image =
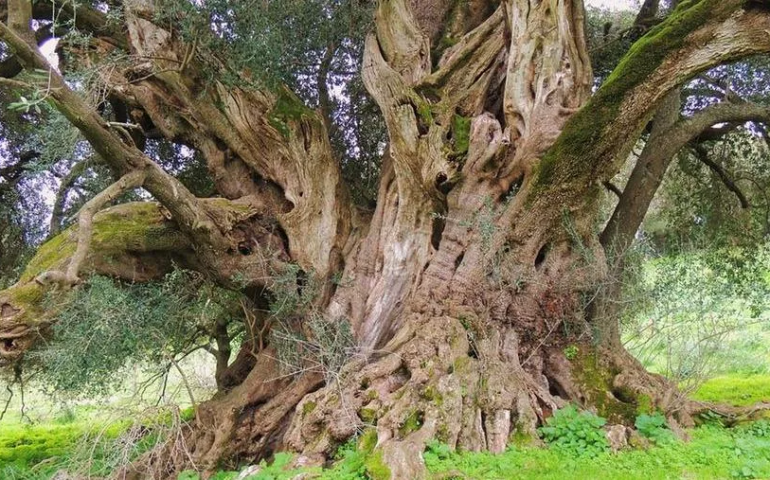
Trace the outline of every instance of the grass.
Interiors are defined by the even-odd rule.
[[[446,445],[431,443],[424,455],[430,478],[494,480],[523,479],[541,480],[554,479],[622,479],[626,480],[689,479],[770,478],[770,423],[761,429],[740,428],[728,429],[714,425],[706,425],[691,431],[691,442],[676,442],[643,450],[626,450],[616,454],[604,453],[594,457],[576,456],[559,450],[527,447],[512,447],[502,454],[452,452]],[[292,457],[286,454],[278,454],[274,463],[269,465],[263,464],[263,470],[247,479],[252,480],[287,480],[302,474],[322,480],[352,480],[377,478],[370,469],[372,453],[346,444],[338,455],[338,460],[332,467],[322,470],[318,468],[300,470],[290,468]],[[219,480],[232,480],[238,473],[222,471],[214,477]],[[198,475],[193,472],[185,472],[179,480],[199,480]]]
[[[577,456],[553,449],[513,447],[498,456],[488,453],[455,453],[439,443],[432,443],[424,455],[431,478],[504,479],[667,479],[689,478],[693,479],[770,478],[770,426],[764,430],[745,427],[730,429],[712,425],[707,425],[691,431],[692,440],[644,450],[627,450],[616,454],[604,453],[592,458]],[[88,435],[93,432],[93,425],[82,421],[65,425],[11,426],[0,431],[0,478],[11,480],[50,479],[56,471],[69,465],[72,460],[72,450]],[[333,466],[324,470],[318,468],[301,470],[289,468],[292,458],[289,454],[277,454],[273,463],[263,465],[263,470],[248,479],[253,480],[287,480],[301,473],[325,480],[343,480],[366,479],[371,477],[371,451],[348,444],[341,449]],[[237,472],[222,471],[212,478],[219,480],[229,480],[237,477]],[[195,480],[199,478],[196,473],[188,471],[178,477],[184,480]],[[104,473],[105,464],[96,459],[94,473]],[[116,430],[110,433],[116,437],[120,432]]]
[[[770,402],[770,374],[729,374],[718,376],[705,382],[691,397],[699,401],[728,403],[736,406],[746,406],[761,402]]]
[[[105,428],[88,420],[64,424],[51,423],[34,425],[6,424],[0,431],[0,478],[10,480],[23,479],[27,480],[51,478],[57,471],[88,461],[94,474],[109,474],[109,465],[104,461],[107,457],[105,448],[117,438],[126,426],[116,423]]]
[[[179,421],[190,421],[194,414],[192,407],[178,411],[178,421],[172,413],[178,410],[157,409],[153,411],[135,412],[135,418],[125,413],[116,417],[104,411],[87,407],[68,410],[66,415],[59,415],[34,424],[25,419],[16,418],[4,419],[0,433],[0,480],[37,480],[50,479],[59,471],[64,470],[89,476],[107,476],[126,461],[152,448],[175,428]]]

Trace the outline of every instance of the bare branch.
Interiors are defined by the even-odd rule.
[[[618,198],[622,197],[622,192],[619,187],[618,187],[611,182],[610,181],[606,181],[602,183],[605,188],[609,191],[615,194]]]
[[[707,149],[701,145],[694,145],[693,150],[697,159],[702,163],[709,167],[712,172],[714,172],[727,189],[734,193],[738,199],[743,209],[747,209],[750,208],[750,203],[745,195],[721,166],[710,158]]]
[[[80,176],[84,173],[90,162],[86,160],[77,163],[62,180],[56,195],[52,211],[52,215],[50,225],[50,235],[55,235],[61,230],[63,221],[62,217],[64,209],[64,205],[67,198],[67,193]]]

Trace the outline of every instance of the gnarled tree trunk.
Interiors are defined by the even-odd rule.
[[[608,270],[599,234],[599,198],[664,98],[690,77],[718,63],[770,50],[770,15],[744,0],[687,1],[633,47],[618,69],[594,95],[584,32],[584,9],[581,0],[381,0],[376,10],[375,30],[366,41],[362,75],[368,90],[383,112],[389,136],[374,214],[360,214],[352,204],[328,142],[328,122],[286,89],[272,91],[208,84],[196,76],[198,57],[174,33],[153,22],[151,2],[134,2],[126,12],[127,34],[106,46],[126,42],[139,60],[129,68],[109,70],[112,96],[130,107],[135,123],[201,151],[222,199],[198,199],[87,109],[57,76],[54,104],[84,132],[96,150],[120,173],[145,169],[144,186],[163,206],[170,228],[158,231],[141,247],[93,242],[83,271],[116,273],[100,260],[103,248],[117,249],[138,265],[170,249],[186,267],[199,269],[227,286],[238,272],[252,291],[270,293],[271,277],[292,262],[323,284],[314,309],[328,321],[350,323],[359,352],[329,384],[318,370],[292,377],[282,374],[274,344],[259,351],[251,341],[232,369],[248,365],[232,389],[201,405],[194,425],[186,435],[186,452],[174,457],[172,447],[136,466],[136,471],[166,476],[191,462],[207,470],[228,462],[265,458],[280,448],[300,452],[305,460],[319,462],[364,426],[376,427],[378,448],[393,478],[419,478],[423,473],[420,452],[432,437],[457,448],[501,452],[514,437],[534,436],[538,423],[569,401],[594,409],[614,422],[630,422],[638,408],[656,406],[687,422],[675,388],[660,377],[649,374],[619,346],[617,319],[591,315],[593,299]],[[16,360],[44,331],[34,326],[47,318],[38,303],[46,282],[36,282],[41,269],[63,269],[76,251],[73,230],[60,234],[70,246],[55,262],[38,262],[16,287],[0,293],[0,356]],[[50,68],[10,20],[0,33],[26,68]],[[104,213],[94,219],[97,237]],[[53,239],[38,256],[50,254]],[[140,270],[146,278],[162,274]]]

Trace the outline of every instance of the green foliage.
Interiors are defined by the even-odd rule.
[[[770,438],[770,420],[760,420],[758,421],[742,425],[738,427],[738,431],[742,433],[756,437],[766,438]]]
[[[668,427],[665,417],[658,412],[653,414],[642,414],[637,417],[634,425],[639,433],[652,441],[658,445],[664,445],[674,442],[676,438],[673,433]]]
[[[656,259],[647,263],[641,271],[641,282],[629,287],[636,290],[627,294],[627,301],[633,302],[634,308],[627,309],[623,322],[624,338],[628,349],[649,368],[676,380],[686,389],[693,389],[711,377],[730,371],[747,375],[764,373],[767,368],[766,346],[770,313],[770,282],[767,267],[770,261],[770,245],[756,247],[727,247],[696,251]],[[746,394],[748,390],[736,389],[730,395]],[[753,390],[761,397],[763,389]],[[727,391],[723,389],[715,395],[722,395]],[[720,388],[716,382],[711,388]],[[731,382],[740,380],[732,377]]]
[[[216,0],[199,3],[176,0],[166,0],[161,2],[161,8],[157,19],[177,31],[188,43],[196,42],[203,55],[215,56],[225,61],[231,72],[225,81],[240,81],[247,80],[238,74],[245,71],[257,81],[269,84],[277,82],[293,84],[300,75],[310,72],[297,72],[301,65],[314,64],[330,45],[340,45],[344,42],[361,42],[371,24],[372,12],[370,3],[353,0],[314,0],[299,2],[288,0],[272,0],[254,3]],[[205,74],[215,75],[213,71]]]
[[[161,281],[140,285],[122,285],[106,277],[95,276],[72,293],[64,305],[59,307],[58,320],[54,327],[54,340],[42,349],[31,354],[34,363],[42,366],[41,380],[59,394],[80,396],[105,395],[120,382],[121,374],[134,361],[166,369],[174,356],[207,339],[207,333],[218,318],[229,318],[231,305],[236,301],[232,293],[210,286],[200,275],[176,269]]]
[[[712,427],[702,427],[691,432],[692,441],[672,443],[643,450],[626,450],[619,453],[602,452],[593,457],[583,456],[576,457],[555,449],[521,448],[511,448],[501,455],[494,455],[486,452],[474,453],[453,453],[448,447],[433,443],[424,454],[425,463],[431,475],[439,476],[452,474],[450,478],[461,478],[490,480],[515,478],[522,479],[558,479],[569,478],[614,480],[619,478],[633,480],[685,478],[711,479],[740,478],[744,471],[751,475],[743,478],[768,478],[770,474],[770,439],[745,434],[743,431]]]
[[[553,416],[547,419],[546,424],[538,429],[540,436],[553,447],[575,456],[587,456],[592,457],[608,450],[609,446],[605,433],[602,427],[606,424],[606,420],[592,413],[585,411],[579,412],[575,406],[569,405],[554,412]]]
[[[8,424],[6,418],[0,432],[0,478],[12,480],[50,480],[56,471],[65,470],[79,478],[86,478],[107,476],[121,466],[157,445],[161,440],[178,433],[180,422],[175,409],[159,411],[155,410],[136,414],[135,418],[111,420],[101,412],[90,412],[81,418],[80,414],[74,414],[70,421],[36,424]]]
[[[668,253],[676,253],[685,249],[723,247],[738,245],[748,247],[762,243],[765,239],[769,220],[767,214],[770,203],[770,171],[767,167],[768,145],[750,129],[739,129],[706,146],[706,153],[709,159],[721,168],[745,196],[752,208],[744,208],[733,191],[728,190],[719,176],[696,156],[687,152],[681,153],[669,168],[656,203],[646,218],[643,229],[659,250]],[[751,96],[751,91],[746,91],[746,96]]]
[[[586,33],[596,86],[600,85],[610,74],[630,47],[633,41],[633,31],[629,30],[634,22],[635,14],[634,10],[617,10],[601,9],[588,6],[586,13]]]

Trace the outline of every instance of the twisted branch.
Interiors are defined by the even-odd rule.
[[[104,205],[113,201],[125,193],[135,188],[142,186],[146,177],[146,171],[143,169],[130,172],[108,187],[86,203],[79,212],[78,239],[76,250],[70,261],[66,272],[56,270],[46,271],[37,277],[36,281],[41,284],[57,283],[66,286],[71,286],[80,282],[79,271],[88,254],[93,232],[93,217]]]

